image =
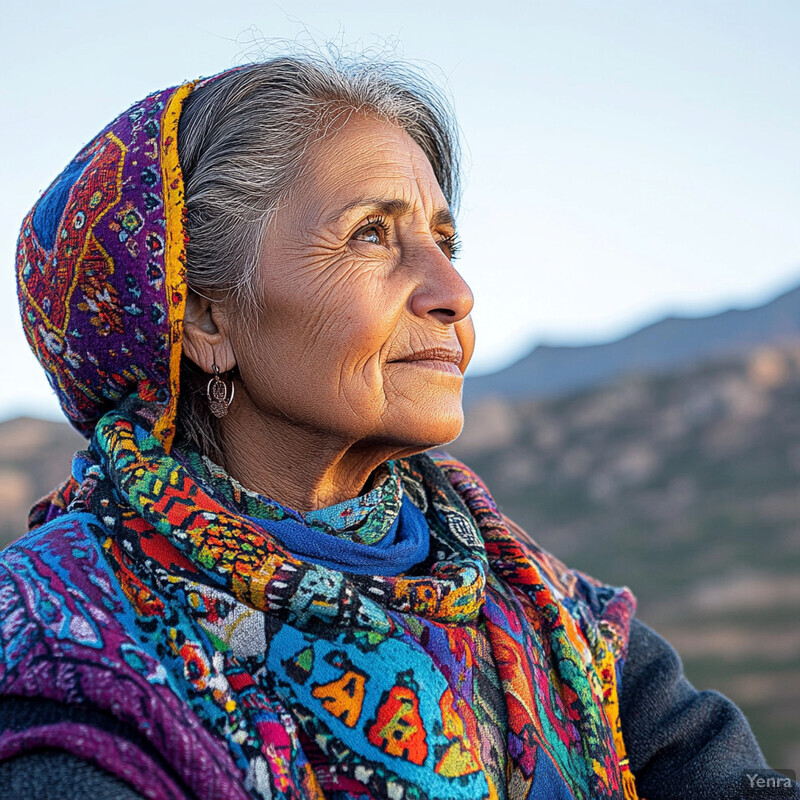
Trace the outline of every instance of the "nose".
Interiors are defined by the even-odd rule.
[[[411,310],[418,317],[431,317],[447,325],[452,325],[466,318],[471,312],[474,302],[473,295],[468,285],[450,260],[436,243],[431,241],[429,246],[422,248],[417,252],[415,260],[420,273],[420,282],[411,297]]]

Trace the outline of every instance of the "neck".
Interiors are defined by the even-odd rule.
[[[380,445],[352,442],[299,425],[290,420],[264,416],[241,406],[223,419],[224,465],[229,474],[244,486],[295,510],[305,512],[336,504],[360,494],[375,468],[385,461],[418,452],[420,448],[411,449],[389,444]]]

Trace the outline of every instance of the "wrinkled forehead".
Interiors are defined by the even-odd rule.
[[[361,206],[369,204],[395,203],[394,213],[420,214],[429,220],[447,218],[452,225],[452,216],[428,158],[416,142],[400,126],[367,116],[354,114],[338,130],[314,141],[306,152],[306,162],[290,193],[291,204],[311,219],[322,224],[334,224],[336,220]]]

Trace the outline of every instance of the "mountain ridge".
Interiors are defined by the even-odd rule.
[[[785,344],[800,340],[800,285],[760,305],[747,308],[732,308],[704,316],[670,315],[611,341],[585,345],[538,344],[525,356],[501,370],[465,379],[464,402],[468,407],[488,396],[499,396],[510,399],[549,397],[593,387],[635,372],[649,373],[678,368],[762,345]]]

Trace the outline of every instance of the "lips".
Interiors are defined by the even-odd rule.
[[[401,358],[393,359],[394,363],[420,363],[421,366],[430,366],[451,371],[454,364],[457,367],[460,375],[460,366],[463,360],[463,353],[460,349],[440,348],[431,348],[414,352]]]

